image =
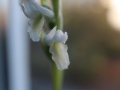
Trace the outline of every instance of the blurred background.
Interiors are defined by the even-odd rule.
[[[68,50],[69,55],[71,64],[70,63],[69,69],[65,70],[63,90],[120,90],[120,0],[63,0],[63,10],[64,26],[64,30],[68,32],[69,40],[68,38],[67,44],[69,49]],[[22,11],[17,4],[18,4],[18,1],[12,0],[11,1],[5,0],[0,0],[0,90],[52,90],[52,72],[50,63],[43,50],[40,42],[36,43],[31,41],[27,32],[26,26],[27,24],[27,20]],[[17,9],[19,12],[14,11]],[[14,23],[18,21],[20,23]],[[24,86],[26,88],[20,88]],[[20,83],[25,82],[22,84]]]

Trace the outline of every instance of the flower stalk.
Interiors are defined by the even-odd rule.
[[[54,25],[55,25],[57,30],[63,30],[63,22],[62,11],[62,7],[61,0],[52,0],[53,7],[54,11],[54,19],[55,21]],[[54,61],[52,60],[51,61],[52,65],[52,68],[53,72],[52,70],[53,82],[53,90],[62,90],[63,78],[64,73],[63,70],[59,70],[56,65]],[[41,4],[43,5],[47,5],[47,1],[45,0],[41,0]],[[52,56],[48,56],[51,58],[49,59],[53,59],[50,57]]]
[[[52,65],[53,71],[52,75],[53,73],[53,90],[62,90],[63,78],[63,73],[64,75],[63,71],[58,70],[58,68],[57,68],[55,63],[53,61]]]
[[[62,10],[62,1],[60,0],[52,0],[53,7],[54,11],[55,21],[56,27],[57,25],[57,30],[63,30],[63,23]]]
[[[63,23],[62,10],[62,5],[61,0],[52,0],[53,7],[54,11],[55,23],[57,27],[57,30],[63,30]],[[62,90],[63,79],[64,71],[62,71],[58,70],[58,69],[55,64],[54,62],[52,63],[53,67],[53,90]]]

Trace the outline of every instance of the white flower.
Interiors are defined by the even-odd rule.
[[[65,46],[65,43],[68,38],[67,32],[63,33],[64,32],[60,30],[56,30],[56,27],[55,27],[45,36],[44,41],[44,42],[50,46],[50,50],[49,50],[52,55],[52,58],[53,60],[56,64],[59,70],[62,70],[67,69],[70,63],[69,61],[69,57],[67,52],[68,48],[66,44]]]
[[[28,18],[29,19],[28,30],[30,37],[33,41],[39,41],[40,40],[40,36],[42,28],[44,24],[44,20],[45,22],[44,17],[45,16],[52,18],[54,15],[52,11],[46,8],[41,6],[37,3],[36,4],[35,0],[20,0],[20,3],[24,13]]]

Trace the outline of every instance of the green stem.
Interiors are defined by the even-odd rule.
[[[62,4],[61,0],[52,0],[54,12],[55,17],[55,21],[57,28],[57,29],[62,30],[63,28],[63,23],[62,10]]]
[[[62,5],[61,0],[52,0],[53,7],[54,11],[55,19],[55,24],[57,27],[57,29],[62,30],[63,28],[63,23],[62,10]],[[54,62],[53,63],[53,90],[62,90],[63,78],[63,73],[65,72],[58,70],[58,68],[56,66]]]
[[[52,64],[53,68],[53,90],[62,90],[62,86],[63,78],[63,71],[58,70],[58,68],[57,68],[55,63],[53,61],[53,66]]]
[[[62,30],[63,28],[63,22],[62,11],[62,7],[61,0],[52,0],[54,12],[55,17],[54,20],[55,18],[55,23],[54,23],[57,27],[57,29]],[[51,60],[52,64],[53,74],[52,72],[53,78],[53,90],[62,90],[63,78],[63,76],[64,72],[59,70],[58,69],[56,66],[56,65],[53,60]],[[45,0],[41,0],[41,4],[43,5],[47,5],[47,1]],[[51,55],[47,55],[50,57],[51,59]]]

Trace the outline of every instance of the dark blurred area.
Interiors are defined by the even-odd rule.
[[[63,8],[64,26],[64,30],[68,32],[69,40],[68,38],[67,44],[69,49],[68,50],[69,55],[70,59],[70,65],[68,70],[65,70],[64,83],[64,89],[62,90],[120,90],[120,38],[120,31],[112,27],[109,23],[107,19],[107,15],[108,9],[104,8],[100,3],[99,0],[75,0],[77,1],[71,0],[63,0]],[[52,78],[51,67],[48,59],[42,49],[41,42],[37,43],[33,42],[30,39],[30,59],[31,65],[30,65],[32,84],[32,90],[52,90],[52,82]],[[6,28],[5,23],[0,30],[5,30]],[[2,40],[5,40],[6,36],[2,35],[3,36]]]
[[[72,80],[72,82],[76,82],[79,85],[91,86],[101,88],[106,88],[108,90],[118,90],[120,89],[119,85],[120,79],[119,80],[120,74],[120,70],[119,72],[120,66],[120,40],[119,42],[120,37],[120,33],[109,25],[107,19],[106,14],[108,10],[102,7],[98,0],[91,0],[95,2],[93,3],[88,3],[81,6],[79,6],[81,5],[74,2],[74,5],[68,6],[66,5],[67,1],[66,2],[63,7],[66,9],[63,9],[65,25],[65,30],[69,31],[68,32],[69,38],[68,42],[69,52],[71,62],[70,69],[69,68],[66,74],[66,78],[69,80]],[[84,0],[80,0],[82,1]]]

